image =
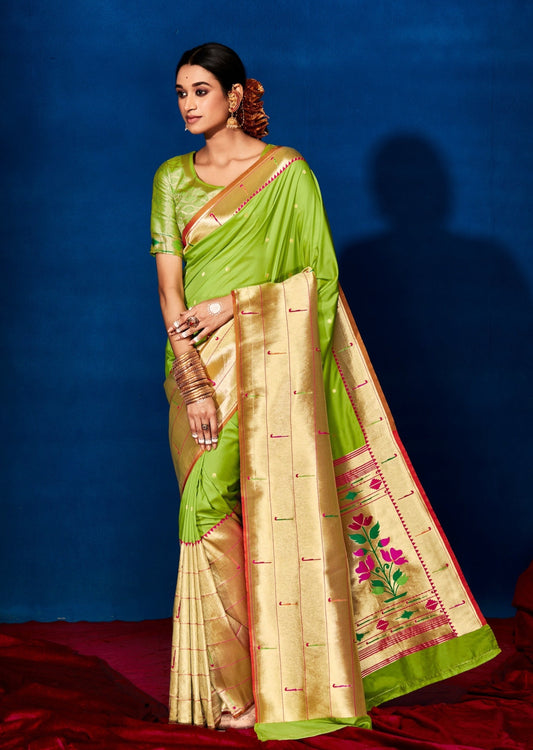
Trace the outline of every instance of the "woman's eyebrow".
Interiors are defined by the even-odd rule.
[[[212,86],[207,82],[200,81],[192,84],[190,85],[194,87],[202,85],[205,86]],[[180,84],[176,84],[176,88],[182,88],[184,87]]]

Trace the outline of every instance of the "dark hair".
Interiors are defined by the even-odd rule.
[[[211,42],[196,47],[183,53],[176,68],[176,76],[182,65],[197,65],[203,67],[215,76],[221,85],[226,95],[235,83],[240,83],[244,88],[246,84],[246,72],[243,64],[237,53],[230,48],[222,44]]]

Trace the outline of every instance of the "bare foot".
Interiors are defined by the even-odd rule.
[[[233,717],[230,712],[223,712],[217,728],[222,730],[229,729],[237,729],[252,728],[256,722],[256,718],[255,705],[253,705],[243,713],[237,717]]]

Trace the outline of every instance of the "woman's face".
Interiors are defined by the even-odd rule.
[[[229,112],[228,99],[216,77],[204,68],[198,65],[183,65],[178,72],[176,82],[176,89],[180,111],[189,131],[195,134],[210,135],[225,127]]]

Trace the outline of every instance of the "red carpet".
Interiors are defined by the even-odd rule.
[[[218,732],[166,724],[166,701],[171,620],[132,623],[32,623],[0,625],[0,748],[32,750],[70,750],[100,748],[112,750],[162,750],[173,748],[271,748],[277,750],[315,748],[319,750],[377,750],[381,748],[404,750],[529,750],[533,745],[533,658],[531,631],[533,608],[527,588],[517,605],[521,607],[516,619],[491,621],[503,653],[498,658],[474,670],[372,710],[373,730],[344,729],[328,735],[297,741],[259,743],[252,730]]]

